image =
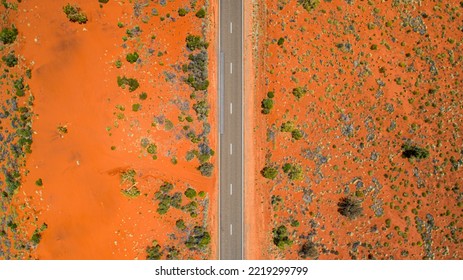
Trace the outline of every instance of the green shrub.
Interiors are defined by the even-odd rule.
[[[176,227],[181,230],[184,230],[186,228],[185,223],[183,219],[180,219],[176,221]]]
[[[298,0],[299,5],[303,5],[302,6],[305,10],[309,12],[315,9],[320,3],[320,1],[318,0]]]
[[[271,110],[274,106],[274,102],[273,99],[267,98],[266,98],[262,100],[261,105],[262,110],[260,111],[264,114],[269,114]]]
[[[295,126],[293,122],[291,121],[287,121],[283,123],[282,122],[281,129],[280,127],[281,132],[291,132],[296,128],[294,128]]]
[[[282,168],[285,174],[286,173],[287,174],[289,179],[294,181],[297,180],[301,180],[304,178],[303,173],[302,167],[300,165],[296,164],[293,164],[285,163]]]
[[[274,98],[274,91],[270,91],[267,93],[267,97],[270,98]]]
[[[155,154],[157,151],[157,146],[154,144],[152,143],[148,145],[147,148],[147,152],[150,154]]]
[[[199,101],[192,106],[197,115],[198,120],[204,120],[208,117],[209,111],[209,106],[207,102],[208,101],[203,100],[201,101]]]
[[[118,76],[117,80],[118,84],[119,87],[124,88],[127,84],[129,87],[129,91],[132,92],[136,90],[139,86],[139,84],[137,80],[133,78],[128,78],[124,76],[122,77]]]
[[[338,212],[342,215],[349,218],[350,219],[355,219],[360,216],[361,216],[363,210],[361,206],[361,202],[358,200],[354,199],[350,197],[344,197],[342,198],[341,198],[337,205],[338,207]]]
[[[214,170],[214,165],[212,163],[206,162],[204,163],[203,163],[197,168],[203,176],[210,177],[212,176],[213,168]]]
[[[99,3],[101,3],[105,4],[109,2],[109,0],[98,0]]]
[[[272,230],[273,236],[273,242],[278,248],[283,249],[287,246],[288,246],[292,245],[293,241],[289,239],[289,236],[287,228],[283,225],[282,225],[277,228],[275,228]]]
[[[206,249],[209,244],[210,244],[211,238],[210,234],[202,227],[200,226],[195,226],[188,237],[188,238],[185,243],[186,247],[193,250],[199,250]]]
[[[284,43],[285,39],[282,37],[280,37],[277,43],[278,46],[282,46]]]
[[[270,166],[265,166],[261,171],[261,175],[265,178],[270,179],[272,180],[276,178],[278,174],[278,170],[274,167]]]
[[[147,246],[146,251],[147,256],[146,257],[147,260],[160,260],[162,256],[163,253],[161,247],[155,239],[152,243],[152,246]]]
[[[121,68],[122,66],[122,62],[120,60],[116,60],[118,61],[115,61],[115,64],[116,68]]]
[[[67,17],[71,22],[78,22],[79,24],[83,24],[87,22],[88,20],[86,14],[81,11],[81,8],[76,5],[67,4],[67,5],[63,7],[63,10]]]
[[[4,43],[2,44],[11,44],[16,40],[18,33],[18,31],[14,24],[11,28],[3,27],[0,33],[0,41]]]
[[[204,8],[202,8],[196,13],[196,17],[200,18],[204,18],[206,16],[206,12]]]
[[[304,96],[307,92],[307,90],[305,88],[301,87],[297,87],[293,89],[292,93],[298,100]]]
[[[135,53],[130,53],[126,55],[126,60],[130,63],[134,63],[138,60],[139,56],[137,52],[133,52]]]
[[[136,112],[140,110],[139,109],[141,108],[141,105],[137,103],[136,104],[132,104],[132,111]]]
[[[187,188],[185,192],[184,191],[185,196],[191,199],[194,199],[192,198],[196,197],[197,193],[194,189],[191,188]]]
[[[142,100],[146,100],[147,98],[147,93],[146,92],[142,92],[139,96],[139,99]]]
[[[201,36],[189,35],[188,35],[186,39],[186,44],[187,48],[191,51],[193,51],[197,49],[207,49],[209,45],[209,44],[202,39]]]
[[[179,8],[178,11],[178,15],[181,17],[185,17],[183,16],[187,15],[188,11],[184,8]]]
[[[303,134],[300,130],[296,129],[294,129],[291,133],[293,139],[298,140],[302,139],[303,135]]]
[[[40,178],[36,180],[35,184],[38,186],[43,186],[43,182],[41,178]]]
[[[14,51],[13,51],[8,54],[9,55],[3,56],[2,55],[2,60],[5,62],[8,67],[13,67],[18,64],[18,59],[15,55]]]

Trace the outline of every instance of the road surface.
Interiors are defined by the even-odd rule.
[[[220,216],[219,220],[220,232],[219,257],[224,260],[243,259],[243,123],[242,112],[243,102],[242,71],[242,0],[220,0],[220,34],[219,51],[220,55],[219,64],[219,95],[220,103],[219,107],[220,113],[220,200]]]

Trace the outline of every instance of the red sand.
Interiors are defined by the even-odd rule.
[[[156,7],[161,15],[167,11],[178,18],[176,22],[169,22],[169,30],[164,30],[167,23],[154,16],[148,24],[139,23],[133,18],[131,5],[111,1],[101,9],[96,2],[76,1],[89,18],[88,23],[81,25],[69,22],[62,11],[62,3],[58,1],[30,1],[20,4],[21,13],[17,25],[24,40],[20,51],[32,65],[32,79],[29,85],[35,96],[35,112],[33,153],[27,158],[27,168],[30,172],[22,189],[27,196],[32,196],[31,207],[38,212],[39,220],[49,224],[35,254],[38,259],[122,259],[145,258],[145,247],[155,239],[161,244],[180,243],[183,237],[176,241],[168,239],[168,234],[175,231],[175,220],[183,215],[188,224],[193,225],[205,219],[212,238],[216,241],[216,175],[210,178],[202,177],[196,169],[197,163],[184,161],[185,153],[193,147],[187,140],[173,140],[180,127],[177,123],[177,112],[172,109],[172,96],[174,92],[181,98],[187,98],[191,91],[179,78],[179,86],[165,82],[162,71],[171,69],[168,63],[185,63],[185,38],[188,33],[199,33],[201,25],[191,12],[188,20],[176,16],[177,7],[189,6],[186,0],[173,6]],[[209,194],[208,216],[199,215],[196,222],[177,210],[161,217],[156,213],[157,203],[152,202],[153,194],[165,180],[176,184],[176,190],[182,192],[191,184],[197,191],[204,190]],[[132,46],[138,50],[144,62],[142,66],[130,65],[125,59],[125,54],[132,50],[125,51],[120,47],[126,28],[117,28],[119,20],[130,27],[129,23],[140,24],[143,31],[142,41],[135,41]],[[121,194],[119,172],[127,169],[136,169],[138,185],[142,195],[130,200]],[[168,52],[162,58],[166,66],[151,62],[142,48],[143,44],[149,44],[149,30],[156,30],[156,53],[167,48]],[[141,87],[132,94],[116,85],[117,76],[137,77]],[[158,159],[154,160],[141,151],[140,140],[144,137],[152,139],[158,147]],[[162,112],[174,123],[174,131],[151,127],[153,116]],[[215,85],[215,43],[209,48],[211,84]],[[211,6],[211,25],[206,37],[214,43],[216,7]],[[216,254],[216,243],[206,255],[185,252],[185,256],[213,258]],[[125,118],[118,121],[114,115],[118,104],[125,105]],[[68,133],[61,138],[57,130],[58,125],[67,125]],[[142,103],[140,112],[131,112],[132,103]],[[215,88],[209,87],[210,104],[214,104]],[[138,95],[145,90],[149,98],[144,101],[138,100]],[[113,63],[119,57],[124,66],[117,70]],[[215,119],[211,113],[212,130],[210,135],[215,136]],[[171,152],[178,158],[178,165],[171,164]],[[44,187],[38,187],[33,182],[42,177]],[[216,138],[209,138],[212,149],[216,147]],[[144,12],[152,12],[148,6]]]

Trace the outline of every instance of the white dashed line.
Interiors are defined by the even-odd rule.
[[[233,112],[233,107],[231,102],[230,104],[230,114],[234,113]]]
[[[230,195],[232,195],[233,191],[233,187],[231,183],[230,185]]]
[[[233,31],[233,26],[231,21],[230,23],[230,33],[234,32]]]
[[[230,74],[234,73],[233,72],[233,65],[234,64],[230,63]]]
[[[231,156],[233,151],[232,144],[233,143],[230,143],[230,154]]]
[[[231,223],[230,225],[230,235],[234,234],[233,233],[233,228]]]

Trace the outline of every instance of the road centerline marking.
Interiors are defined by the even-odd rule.
[[[233,31],[233,24],[234,23],[230,22],[230,33],[234,32]]]
[[[231,102],[230,105],[230,114],[233,114],[233,107]]]
[[[230,155],[232,155],[233,151],[233,147],[231,142],[230,144]]]
[[[234,225],[230,224],[230,235],[234,234],[233,233],[233,226]]]
[[[232,195],[233,186],[230,182],[230,195]]]
[[[230,74],[234,73],[233,72],[233,65],[230,61]]]

